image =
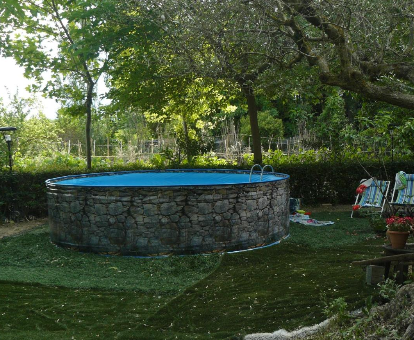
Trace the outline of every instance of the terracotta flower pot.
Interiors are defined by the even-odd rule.
[[[405,246],[410,232],[406,232],[392,231],[388,230],[387,233],[387,235],[391,243],[391,247],[394,249],[403,249]]]

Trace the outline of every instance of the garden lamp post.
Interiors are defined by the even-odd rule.
[[[11,150],[12,140],[11,135],[7,133],[9,132],[17,130],[17,128],[15,127],[0,127],[0,131],[3,135],[5,141],[6,141],[8,149],[9,164],[9,168],[10,174],[12,171],[12,154]]]

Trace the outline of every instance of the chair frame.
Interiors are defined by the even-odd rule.
[[[364,197],[365,196],[370,194],[371,193],[371,189],[373,186],[377,187],[382,195],[381,200],[381,201],[376,204],[374,203],[376,202],[371,203],[368,201],[370,203],[365,203],[360,207],[363,208],[380,208],[380,216],[381,216],[384,210],[385,202],[388,195],[390,185],[390,181],[377,180],[376,178],[372,178],[372,182],[370,186],[366,188],[366,190],[361,194],[357,194],[356,199],[354,205],[358,205],[358,204]],[[353,218],[354,209],[351,213],[351,218]],[[366,180],[364,179],[359,183],[363,184]],[[384,192],[382,190],[383,184],[385,185]]]
[[[402,207],[402,208],[407,210],[408,209],[414,207],[414,174],[405,174],[407,181],[407,187],[399,190],[396,189],[396,184],[395,182],[392,194],[392,198],[390,204],[392,206]]]

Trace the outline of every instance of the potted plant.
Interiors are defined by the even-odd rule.
[[[392,248],[397,249],[403,249],[407,241],[409,235],[413,227],[414,223],[414,218],[410,217],[404,217],[392,216],[386,219],[387,229],[387,234],[389,239],[391,243]]]

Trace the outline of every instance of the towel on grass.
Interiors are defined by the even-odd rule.
[[[309,216],[302,214],[293,214],[295,215],[290,215],[290,221],[292,222],[299,223],[304,225],[313,226],[325,226],[334,224],[334,222],[330,221],[319,221],[309,217]]]

